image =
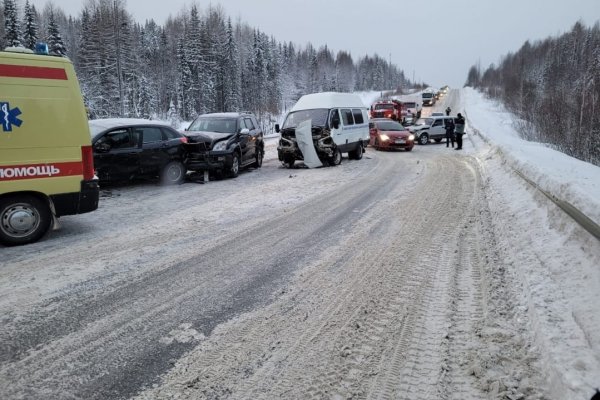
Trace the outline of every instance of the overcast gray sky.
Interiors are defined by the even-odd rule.
[[[348,50],[356,58],[363,55],[376,53],[392,62],[405,71],[407,78],[426,82],[436,87],[446,84],[457,88],[464,84],[469,67],[479,62],[484,69],[491,63],[497,63],[501,55],[517,51],[526,40],[534,41],[567,32],[579,19],[589,26],[600,20],[600,0],[427,0],[423,1],[389,0],[214,0],[209,2],[195,2],[202,10],[209,4],[220,4],[234,20],[238,18],[281,41],[292,41],[300,45],[310,41],[316,47],[326,44],[333,50]],[[170,14],[176,15],[194,2],[187,0],[126,0],[128,10],[139,23],[151,18],[162,25]],[[79,15],[86,0],[54,0],[55,4],[68,14]],[[30,0],[39,10],[48,0]],[[17,0],[22,7],[25,0]]]

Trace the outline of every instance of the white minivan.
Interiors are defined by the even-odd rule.
[[[293,167],[296,160],[304,160],[310,153],[299,146],[296,129],[310,119],[312,142],[318,161],[323,165],[337,165],[341,163],[343,153],[347,153],[350,159],[361,159],[369,140],[369,124],[367,108],[357,95],[346,93],[325,92],[306,95],[302,96],[286,116],[282,126],[276,125],[275,129],[281,136],[278,147],[278,156],[283,165],[289,168]]]

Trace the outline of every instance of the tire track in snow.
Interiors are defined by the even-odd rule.
[[[473,176],[463,176],[466,168],[454,159],[443,157],[427,164],[422,181],[411,191],[388,192],[391,196],[377,203],[358,224],[351,241],[359,244],[375,232],[380,236],[367,242],[371,245],[353,257],[341,256],[340,251],[346,244],[331,249],[322,261],[303,269],[280,300],[265,309],[244,316],[217,329],[213,338],[203,343],[166,376],[162,387],[142,394],[139,398],[170,398],[175,393],[182,398],[349,398],[392,398],[402,396],[403,382],[414,392],[435,392],[434,398],[454,384],[441,369],[448,346],[443,339],[451,324],[448,312],[453,272],[458,260],[453,252],[458,245],[458,237],[465,219],[462,209],[448,210],[451,198],[467,207],[477,187]],[[431,205],[430,209],[420,208],[408,218],[403,206],[425,198]],[[410,352],[411,347],[422,345],[421,352]],[[460,184],[448,180],[448,175],[457,176]],[[402,381],[412,373],[416,381]],[[476,398],[480,392],[473,388],[472,397]]]

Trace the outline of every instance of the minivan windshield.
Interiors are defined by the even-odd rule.
[[[431,98],[433,97],[433,93],[423,93],[422,96],[424,98]]]
[[[375,104],[374,109],[377,110],[384,109],[389,110],[393,110],[394,108],[395,107],[391,104]]]
[[[214,132],[223,133],[236,133],[236,126],[237,120],[234,118],[221,118],[203,117],[199,117],[189,126],[188,130],[191,131]]]
[[[289,113],[282,127],[284,129],[297,127],[301,122],[308,120],[312,120],[312,126],[325,126],[328,118],[329,110],[327,109],[312,109],[310,110],[301,110]]]

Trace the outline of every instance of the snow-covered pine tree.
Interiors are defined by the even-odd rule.
[[[201,24],[197,6],[193,3],[190,13],[190,18],[186,25],[186,29],[184,34],[185,40],[185,46],[182,51],[185,51],[186,59],[190,73],[190,85],[187,96],[190,98],[186,103],[188,106],[187,112],[190,117],[196,117],[197,110],[201,110],[203,101],[202,84],[202,75],[203,69],[201,33],[200,28]]]
[[[50,9],[48,24],[48,35],[47,40],[49,49],[49,53],[53,55],[63,56],[63,57],[67,55],[67,50],[59,30],[57,23],[55,19],[55,14],[53,9]]]
[[[242,103],[241,94],[241,78],[238,57],[238,48],[234,36],[233,28],[231,23],[231,19],[228,19],[226,31],[226,40],[223,47],[223,55],[220,68],[223,73],[223,111],[239,111]]]
[[[0,50],[4,49],[6,47],[5,40],[5,28],[4,13],[4,9],[3,4],[4,3],[0,2]]]
[[[9,46],[19,47],[22,46],[21,38],[19,28],[18,16],[16,2],[15,0],[4,0],[4,8],[3,13],[4,17],[5,37],[5,43]]]
[[[267,86],[266,95],[266,109],[269,113],[276,114],[279,110],[282,99],[282,82],[281,75],[283,59],[282,61],[282,55],[275,39],[271,36],[271,40],[267,40],[266,53],[266,82]]]
[[[23,43],[26,48],[33,50],[35,49],[35,45],[38,39],[38,28],[36,18],[35,6],[29,4],[29,0],[26,0],[24,10],[24,16],[23,39]]]
[[[187,119],[191,118],[194,111],[194,99],[190,97],[192,84],[192,74],[190,68],[190,64],[187,58],[185,47],[185,41],[183,37],[181,37],[178,42],[177,49],[177,61],[178,59],[177,68],[178,72],[177,81],[177,103],[178,109],[182,118]]]

